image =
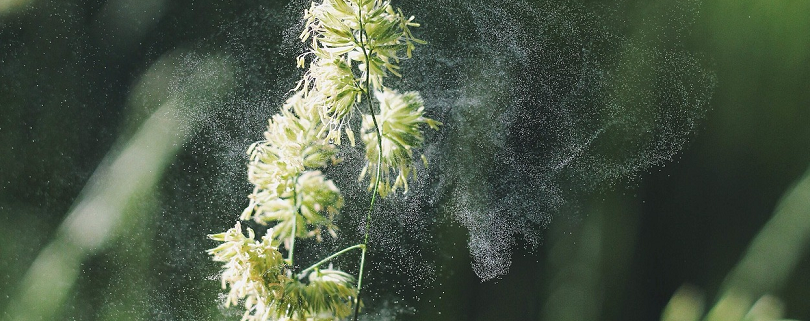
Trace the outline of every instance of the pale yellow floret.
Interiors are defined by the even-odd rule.
[[[309,54],[316,58],[309,65],[309,69],[301,85],[313,102],[322,106],[324,119],[328,119],[328,138],[339,144],[345,117],[350,114],[352,107],[360,100],[367,77],[374,90],[383,90],[383,80],[390,73],[399,77],[399,63],[401,59],[410,58],[416,43],[425,43],[412,35],[409,28],[417,26],[412,17],[407,18],[398,10],[394,10],[387,1],[367,0],[326,0],[321,3],[314,3],[305,13],[305,29],[301,36],[302,41],[311,40],[311,50]],[[298,66],[306,67],[305,54],[298,58]]]
[[[414,166],[413,149],[421,147],[424,137],[420,127],[424,124],[436,130],[441,123],[423,116],[424,107],[422,99],[417,92],[408,92],[401,94],[393,90],[385,89],[375,94],[380,106],[380,113],[375,115],[382,139],[382,149],[380,150],[378,142],[378,132],[370,115],[365,115],[362,124],[362,139],[366,147],[366,156],[367,162],[360,176],[361,181],[366,174],[370,175],[370,181],[369,190],[373,189],[376,178],[378,157],[382,157],[380,170],[381,174],[378,190],[380,195],[384,197],[401,187],[406,193],[408,189],[407,179],[413,171]],[[392,171],[394,176],[392,182]]]
[[[208,251],[216,262],[225,262],[221,276],[223,288],[231,288],[224,305],[238,305],[241,300],[246,310],[242,318],[243,321],[275,320],[330,320],[346,318],[351,312],[351,298],[356,296],[353,277],[342,271],[331,269],[317,269],[310,273],[307,284],[293,277],[289,269],[285,264],[277,245],[268,234],[263,237],[261,242],[254,240],[255,234],[252,229],[247,228],[248,236],[244,235],[240,223],[236,222],[236,226],[223,233],[208,236],[209,238],[223,243],[217,247]]]

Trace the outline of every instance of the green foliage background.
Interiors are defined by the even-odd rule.
[[[267,77],[252,77],[233,88],[227,56],[219,56],[221,47],[259,52],[270,60],[293,61],[277,42],[279,30],[289,27],[287,3],[267,1],[208,1],[0,0],[0,283],[0,316],[11,321],[23,314],[65,320],[217,320],[234,313],[218,308],[217,266],[206,258],[204,235],[230,225],[243,206],[248,189],[243,163],[222,163],[229,149],[219,136],[224,134],[244,140],[245,147],[259,135],[268,113],[245,109],[237,114],[228,113],[229,92],[258,93],[256,99],[274,107],[285,93],[259,90],[292,70],[275,64],[258,64],[253,72]],[[698,4],[690,30],[668,30],[668,22],[641,24],[671,9],[669,2],[622,1],[612,6],[623,23],[614,27],[631,36],[642,25],[659,27],[662,34],[679,34],[688,49],[707,59],[718,80],[709,112],[684,150],[670,163],[641,174],[635,182],[604,189],[577,200],[577,214],[557,213],[537,250],[517,249],[508,275],[483,284],[470,267],[466,230],[449,220],[440,220],[432,228],[436,249],[425,256],[439,268],[429,286],[393,291],[405,301],[367,315],[372,318],[398,314],[401,320],[657,320],[672,295],[685,283],[702,289],[708,307],[721,292],[725,278],[745,254],[747,247],[772,216],[780,199],[805,172],[810,161],[810,3],[805,1],[707,0]],[[138,186],[119,208],[123,218],[99,247],[80,243],[58,253],[79,252],[75,283],[68,282],[66,296],[59,300],[44,295],[31,302],[18,299],[25,290],[24,276],[43,248],[66,237],[60,225],[76,203],[89,197],[81,192],[101,163],[103,168],[133,145],[129,143],[152,113],[167,105],[177,107],[167,119],[188,119],[181,134],[166,133],[168,143],[157,161],[165,168],[153,184],[138,185],[139,177],[111,175],[100,195],[116,186]],[[797,259],[796,267],[772,293],[783,300],[788,318],[810,320],[810,263],[804,246],[773,260]],[[180,209],[175,202],[219,184],[243,186],[244,194],[213,195],[205,203],[185,202]],[[226,32],[235,22],[274,34],[271,38],[258,31],[233,44]],[[809,197],[795,223],[799,227],[810,219]],[[43,292],[53,293],[65,279],[46,279]],[[599,11],[606,5],[596,1],[577,3]],[[168,76],[179,72],[189,74],[180,83]],[[379,276],[386,270],[376,272],[377,278],[391,281],[404,275]],[[766,267],[756,277],[770,278],[773,270]],[[377,293],[385,293],[386,283],[377,282]]]

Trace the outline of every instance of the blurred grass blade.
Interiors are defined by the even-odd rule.
[[[737,288],[750,293],[757,298],[765,294],[779,290],[785,283],[800,259],[806,254],[808,243],[810,239],[810,168],[803,176],[783,197],[780,201],[773,216],[755,238],[743,258],[730,274],[724,285],[726,289]]]
[[[39,254],[21,282],[17,295],[11,302],[5,314],[6,320],[20,321],[57,319],[59,310],[78,277],[83,259],[104,247],[116,234],[129,210],[139,198],[153,190],[165,170],[178,151],[199,126],[207,113],[207,108],[233,86],[232,70],[226,60],[220,57],[206,58],[197,64],[193,64],[193,74],[183,81],[187,85],[164,101],[128,140],[119,140],[118,147],[107,154],[84,188],[69,214],[59,228],[55,238]],[[150,91],[154,93],[166,89],[140,88],[136,92]],[[144,79],[139,86],[149,82]]]
[[[691,286],[683,286],[677,290],[665,308],[661,318],[662,321],[697,321],[701,319],[704,309],[704,297],[700,290]]]
[[[755,302],[744,318],[744,321],[767,321],[780,319],[784,316],[785,310],[784,304],[777,298],[769,295],[765,295]]]
[[[726,279],[717,302],[706,317],[706,321],[769,320],[781,318],[784,309],[781,302],[767,294],[779,291],[785,283],[801,258],[806,254],[807,246],[810,241],[810,167],[802,177],[781,199],[773,216],[756,236],[743,257]]]
[[[544,305],[541,320],[570,321],[578,321],[599,320],[602,307],[601,303],[604,299],[601,295],[602,290],[599,281],[603,263],[605,259],[603,251],[604,245],[604,213],[598,210],[592,210],[577,233],[576,240],[566,238],[564,223],[553,226],[564,231],[560,232],[554,231],[556,235],[549,252],[549,257],[547,270],[552,271],[550,286],[547,300]]]
[[[17,12],[25,8],[33,3],[33,0],[0,0],[0,17],[13,13]]]

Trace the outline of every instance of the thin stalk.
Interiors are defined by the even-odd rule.
[[[364,249],[366,245],[362,244],[357,244],[339,251],[322,260],[303,270],[298,274],[300,278],[304,276],[309,272],[314,269],[339,256],[351,250],[359,248]]]
[[[294,181],[293,187],[293,191],[294,205],[296,209],[292,222],[292,232],[289,251],[287,261],[291,268],[294,268],[294,252],[295,244],[297,229],[297,219],[298,215],[301,215],[301,210],[300,205],[298,200],[297,189],[297,185],[298,177],[296,177]]]
[[[358,320],[359,311],[365,260],[367,250],[368,246],[369,232],[372,219],[371,217],[379,187],[381,172],[382,150],[382,134],[374,113],[370,93],[370,62],[371,50],[365,48],[364,36],[367,37],[363,20],[362,7],[358,5],[358,11],[360,30],[360,44],[365,60],[366,71],[365,72],[365,93],[368,107],[376,132],[377,130],[378,155],[376,171],[370,205],[365,219],[364,238],[357,284],[357,295],[355,300],[354,321]]]

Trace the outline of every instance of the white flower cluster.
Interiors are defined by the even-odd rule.
[[[410,92],[402,94],[385,87],[383,81],[389,73],[399,76],[399,61],[410,57],[416,43],[425,43],[412,35],[409,28],[419,26],[411,17],[407,18],[398,10],[394,10],[387,1],[373,0],[325,0],[319,4],[314,3],[305,13],[306,27],[301,36],[302,40],[312,39],[311,51],[299,57],[299,66],[306,66],[305,57],[312,55],[316,56],[299,88],[304,96],[320,107],[321,116],[328,124],[328,138],[340,144],[342,127],[353,145],[355,137],[350,126],[345,126],[344,121],[361,101],[365,93],[368,100],[373,92],[380,106],[379,114],[362,116],[362,138],[366,148],[367,163],[360,175],[361,180],[370,169],[369,190],[373,190],[377,181],[377,162],[380,161],[380,178],[377,192],[384,197],[401,186],[407,193],[407,179],[413,168],[413,149],[420,147],[424,139],[419,126],[424,123],[437,130],[440,123],[423,116],[423,101],[417,92]],[[382,148],[377,140],[378,132],[382,138]],[[392,178],[392,170],[399,170]],[[377,125],[373,120],[374,116],[379,120]]]
[[[376,97],[380,104],[380,114],[376,115],[376,120],[379,130],[375,126],[373,118],[369,115],[363,116],[362,127],[362,139],[366,147],[366,157],[368,161],[361,173],[361,180],[369,171],[371,175],[369,190],[376,180],[377,164],[374,160],[381,158],[379,194],[384,197],[390,192],[395,192],[398,187],[403,187],[406,192],[408,189],[407,178],[413,171],[414,162],[413,157],[413,148],[420,146],[424,140],[420,125],[425,124],[436,130],[441,123],[423,116],[423,101],[417,92],[408,92],[401,94],[389,89],[385,89],[376,93]],[[398,169],[396,177],[392,185],[390,172]],[[378,143],[379,136],[381,136],[381,144]]]
[[[210,238],[224,243],[208,251],[213,257],[214,261],[225,262],[224,270],[221,276],[223,289],[229,287],[230,291],[225,302],[226,306],[237,305],[240,300],[244,300],[245,312],[241,320],[332,320],[350,315],[350,304],[355,291],[352,285],[354,281],[353,277],[341,271],[330,269],[317,270],[309,274],[309,281],[306,285],[292,276],[292,272],[285,264],[277,245],[269,233],[263,237],[261,242],[256,241],[253,229],[247,228],[248,236],[243,235],[241,226],[238,222],[235,227],[223,233],[211,235]]]
[[[423,101],[417,92],[399,93],[382,85],[389,73],[399,76],[399,61],[410,57],[415,43],[423,43],[412,36],[409,27],[419,26],[383,0],[323,0],[304,11],[305,29],[301,36],[302,41],[311,40],[311,50],[298,58],[298,66],[308,69],[294,92],[277,114],[271,118],[263,140],[255,143],[249,149],[248,179],[254,186],[249,205],[239,219],[272,226],[259,242],[250,228],[244,236],[240,223],[226,232],[209,236],[223,244],[209,251],[215,261],[225,262],[221,276],[224,288],[230,288],[225,305],[235,305],[242,301],[246,310],[242,320],[337,320],[349,316],[358,293],[353,276],[334,269],[319,269],[317,264],[295,275],[293,261],[296,238],[321,237],[323,229],[335,236],[333,220],[343,206],[343,199],[337,187],[319,170],[336,161],[335,155],[345,133],[352,146],[356,143],[351,122],[354,112],[360,112],[362,141],[366,146],[366,165],[360,173],[361,180],[370,172],[371,181],[369,188],[384,197],[400,187],[407,191],[407,179],[414,171],[413,151],[425,141],[420,128],[423,123],[436,130],[440,123],[423,116]],[[284,259],[279,249],[282,243],[289,257]],[[372,95],[376,98],[380,110],[374,111]],[[368,105],[364,111],[360,106],[364,102]]]
[[[342,196],[331,180],[326,180],[323,174],[315,169],[324,167],[330,162],[335,152],[334,146],[327,143],[323,136],[323,125],[319,113],[298,94],[291,97],[283,107],[280,114],[276,114],[270,119],[268,129],[264,134],[265,140],[253,144],[248,150],[250,161],[248,168],[248,178],[254,185],[254,191],[249,197],[251,202],[241,216],[242,221],[251,219],[261,224],[276,223],[273,236],[282,241],[287,241],[294,237],[302,238],[320,235],[320,227],[325,226],[331,229],[332,218],[343,205]]]

